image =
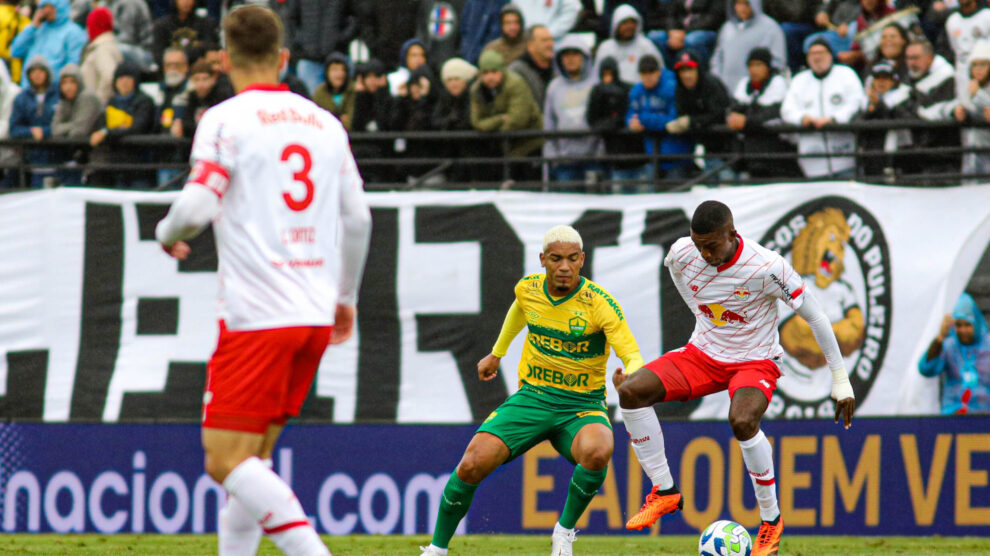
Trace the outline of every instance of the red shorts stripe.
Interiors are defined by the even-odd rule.
[[[755,479],[755,481],[758,485],[767,486],[769,486],[775,484],[775,478],[765,479],[758,479],[759,478]]]
[[[308,521],[303,520],[301,521],[289,522],[276,526],[272,528],[264,528],[263,530],[265,534],[269,535],[281,532],[290,529],[298,527],[307,527],[311,525]]]
[[[221,320],[217,348],[207,367],[207,379],[203,402],[203,427],[258,433],[265,433],[270,425],[283,425],[289,418],[297,415],[308,394],[322,356],[328,344],[332,326],[309,326],[247,331],[229,331]]]
[[[770,401],[781,371],[772,360],[763,360],[735,363],[723,363],[715,360],[690,343],[683,348],[668,352],[659,358],[643,365],[659,377],[666,391],[666,395],[663,401],[688,401],[728,389],[730,397],[740,388],[749,387],[759,388]]]

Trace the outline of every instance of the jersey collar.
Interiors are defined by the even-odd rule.
[[[736,236],[738,240],[737,250],[735,252],[732,258],[727,262],[717,267],[717,272],[721,272],[729,268],[736,263],[740,256],[743,249],[743,239],[737,232]]]
[[[579,283],[575,289],[567,295],[561,298],[557,299],[551,296],[548,290],[546,275],[544,278],[543,290],[546,297],[551,304],[555,306],[562,304],[570,299],[583,288],[586,279],[581,275]]]
[[[276,84],[264,83],[253,83],[242,89],[241,93],[252,91],[262,91],[266,92],[279,91],[288,91],[290,90],[287,84],[281,83]]]

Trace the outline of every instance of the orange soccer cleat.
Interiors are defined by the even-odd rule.
[[[762,521],[756,540],[755,546],[752,552],[752,556],[777,556],[781,537],[784,525],[780,515],[773,521]]]
[[[639,512],[628,520],[626,528],[630,530],[637,530],[651,526],[662,516],[676,511],[683,508],[683,498],[676,486],[660,492],[658,486],[654,486],[649,494]]]

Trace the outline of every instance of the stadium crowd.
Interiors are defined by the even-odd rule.
[[[357,158],[488,157],[544,157],[552,180],[574,182],[600,176],[612,179],[690,178],[707,169],[723,178],[849,177],[990,173],[990,153],[960,153],[958,147],[990,147],[990,129],[962,125],[990,120],[990,8],[976,0],[833,0],[712,0],[446,0],[209,0],[0,0],[0,137],[38,141],[22,153],[33,166],[32,187],[55,183],[149,188],[177,175],[186,153],[114,144],[123,137],[154,134],[191,138],[203,111],[234,94],[221,67],[217,20],[244,1],[270,5],[283,20],[292,59],[282,82],[336,115],[350,132],[569,131],[578,135],[515,137],[505,149],[499,141],[420,140],[354,143]],[[958,126],[848,132],[825,127],[863,120],[957,121]],[[8,147],[0,150],[0,163],[8,168],[3,185],[17,186],[19,174],[11,169],[23,151]],[[397,182],[430,169],[412,163],[370,179]],[[446,177],[452,181],[482,180],[486,165],[451,168]],[[513,179],[539,179],[543,166],[524,160],[512,164]],[[809,133],[773,133],[772,125],[808,127]],[[151,172],[134,163],[171,163],[174,168]],[[657,168],[645,161],[655,150],[665,157]],[[810,158],[759,158],[795,151]],[[689,155],[705,152],[703,168]],[[917,148],[951,147],[918,154]],[[865,150],[885,155],[856,157]],[[601,155],[641,155],[602,159]],[[727,132],[709,132],[717,124]]]

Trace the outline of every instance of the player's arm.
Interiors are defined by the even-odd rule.
[[[832,397],[837,402],[835,419],[838,423],[841,414],[845,428],[850,427],[855,404],[855,398],[835,335],[830,321],[816,298],[807,292],[803,292],[801,305],[797,308],[797,312],[809,325],[831,371],[833,376]]]
[[[189,248],[185,241],[199,234],[215,217],[219,211],[221,198],[229,183],[229,171],[212,161],[200,160],[195,163],[188,180],[179,196],[172,205],[166,217],[156,225],[156,238],[168,254],[181,260],[188,256]]]
[[[331,343],[338,344],[349,338],[353,330],[358,291],[363,274],[370,243],[371,225],[371,212],[364,193],[363,184],[351,155],[348,152],[345,160],[345,169],[349,175],[341,184],[340,211],[342,234],[342,244],[339,294]]]
[[[487,381],[493,379],[497,374],[501,358],[505,355],[512,341],[526,325],[525,315],[515,300],[508,310],[499,335],[490,353],[478,362],[478,373],[481,380]]]

